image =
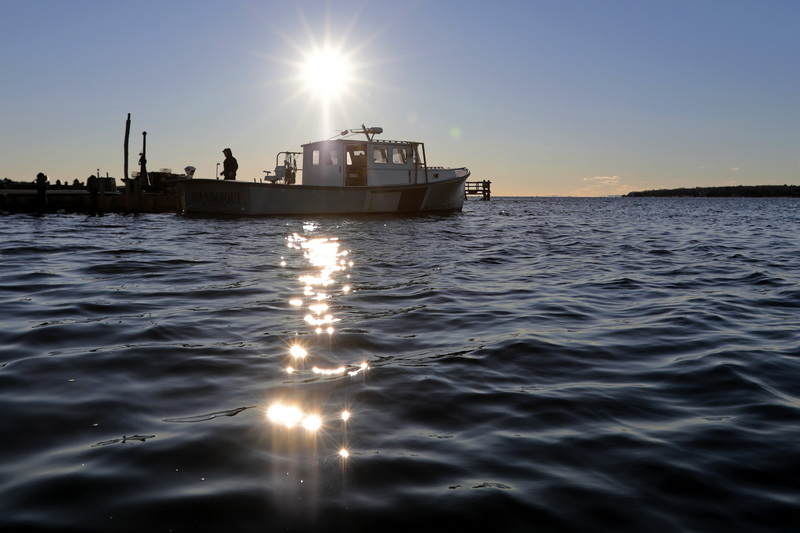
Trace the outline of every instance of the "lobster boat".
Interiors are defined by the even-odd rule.
[[[381,140],[374,138],[384,131],[381,127],[363,127],[343,131],[334,138],[301,145],[302,152],[283,151],[277,154],[274,174],[269,173],[262,181],[227,180],[194,178],[178,180],[181,210],[188,214],[239,215],[244,216],[341,214],[377,214],[443,212],[461,211],[465,198],[464,184],[471,172],[466,168],[448,168],[428,165],[424,146],[422,142]]]

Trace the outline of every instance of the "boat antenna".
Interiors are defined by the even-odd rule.
[[[341,136],[344,137],[349,135],[353,135],[357,134],[362,133],[366,136],[368,141],[372,141],[375,135],[383,133],[383,128],[379,127],[367,127],[362,122],[361,128],[354,128],[342,130],[337,136]]]

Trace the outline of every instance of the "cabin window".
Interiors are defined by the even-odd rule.
[[[416,146],[413,148],[412,155],[412,161],[416,164],[421,164],[422,162],[418,148]]]
[[[366,166],[366,145],[352,145],[347,147],[346,152],[346,164],[349,165],[362,166]]]
[[[338,158],[338,154],[336,150],[328,150],[325,155],[326,155],[324,162],[325,165],[339,165]]]
[[[395,164],[405,164],[408,159],[408,149],[404,147],[396,147],[392,149],[392,162]]]
[[[320,162],[320,150],[316,149],[312,151],[312,166],[319,166]]]
[[[387,155],[387,149],[383,147],[373,147],[373,159],[375,163],[384,164],[388,162]]]

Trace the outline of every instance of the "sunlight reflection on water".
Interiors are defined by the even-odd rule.
[[[331,311],[331,305],[327,302],[338,295],[351,293],[349,269],[355,264],[348,258],[350,250],[343,250],[337,237],[308,237],[294,233],[286,237],[288,249],[302,252],[303,258],[313,271],[298,276],[302,294],[288,299],[289,306],[308,309],[303,319],[317,334],[326,333],[332,337],[335,331],[333,324],[339,321]],[[329,365],[326,361],[316,364],[317,360],[324,359],[320,354],[315,354],[310,342],[293,340],[288,349],[290,364],[285,367],[287,374],[296,375],[307,372],[318,377],[355,376],[370,369],[367,362],[362,361],[346,364]],[[296,404],[286,404],[276,400],[266,411],[266,418],[273,423],[290,429],[301,427],[312,433],[322,430],[333,418],[320,414],[318,406],[309,407]],[[337,453],[343,459],[349,458],[350,451],[341,444]],[[336,417],[344,424],[352,415],[348,409]],[[286,269],[292,260],[281,256],[280,266]],[[305,370],[306,361],[312,362],[310,371]],[[303,226],[305,230],[311,232],[316,228]],[[339,278],[346,280],[343,284]]]

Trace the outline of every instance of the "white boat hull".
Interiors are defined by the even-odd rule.
[[[452,178],[435,180],[428,183],[391,186],[345,186],[339,187],[278,184],[204,179],[188,179],[178,181],[182,212],[189,214],[205,214],[251,216],[281,215],[352,214],[376,214],[461,211],[465,198],[464,184],[470,173],[465,169]]]

